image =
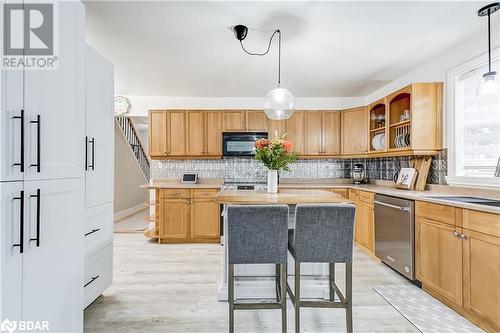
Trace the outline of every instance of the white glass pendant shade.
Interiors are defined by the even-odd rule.
[[[494,72],[489,72],[485,74],[480,80],[477,87],[476,96],[479,98],[491,96],[492,97],[500,98],[500,88],[498,75]]]
[[[294,109],[294,97],[288,90],[279,87],[272,90],[267,94],[265,98],[264,109],[265,113],[269,119],[276,120],[282,120],[290,118],[293,113]]]

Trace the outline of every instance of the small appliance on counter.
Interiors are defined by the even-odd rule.
[[[184,173],[182,176],[181,182],[185,184],[196,184],[198,180],[198,177],[196,173]]]
[[[352,183],[357,185],[369,183],[366,177],[364,165],[359,163],[353,165],[353,168],[351,174]]]

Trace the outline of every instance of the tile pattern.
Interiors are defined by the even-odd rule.
[[[375,287],[375,290],[383,297],[423,333],[480,333],[484,331],[482,330],[448,307],[419,288],[409,283],[397,285],[383,285]]]
[[[151,168],[151,178],[178,178],[185,172],[196,172],[201,178],[223,178],[227,181],[254,182],[265,182],[267,178],[266,169],[261,163],[251,158],[224,158],[220,160],[174,160],[152,161]],[[349,159],[319,159],[299,160],[292,164],[289,172],[280,172],[280,178],[350,178],[353,165],[360,162],[366,167],[368,179],[393,180],[396,173],[400,168],[409,166],[410,157],[377,158]],[[447,172],[447,153],[445,149],[443,152],[433,158],[427,182],[431,184],[446,184],[445,179]]]

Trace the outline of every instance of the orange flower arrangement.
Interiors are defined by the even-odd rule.
[[[284,139],[286,133],[283,137],[272,139],[260,139],[255,142],[256,154],[255,159],[260,161],[270,170],[282,170],[289,171],[288,163],[292,163],[296,160],[297,156],[295,152],[293,152],[293,142]]]

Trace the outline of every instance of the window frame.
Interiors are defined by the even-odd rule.
[[[446,106],[445,122],[446,126],[445,132],[446,146],[448,149],[448,174],[445,178],[449,185],[480,187],[500,187],[500,177],[483,177],[457,176],[457,155],[455,141],[455,81],[458,76],[474,70],[479,67],[484,66],[488,64],[488,53],[486,52],[455,67],[447,71],[445,84],[446,94],[445,102]],[[500,47],[491,50],[492,62],[500,60]],[[499,69],[497,69],[497,75],[499,75]]]

